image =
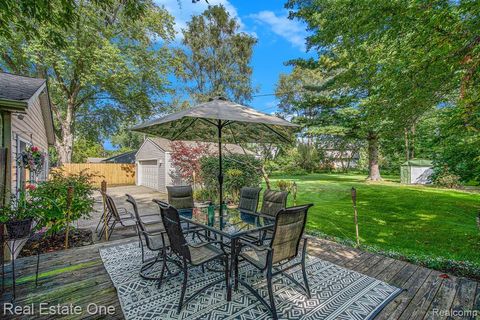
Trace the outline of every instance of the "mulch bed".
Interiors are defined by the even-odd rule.
[[[44,253],[62,250],[66,249],[65,248],[65,233],[61,233],[49,236],[44,236],[40,237],[36,236],[28,241],[22,249],[19,255],[21,257],[25,257],[35,255],[37,254],[37,249],[40,248],[40,253]],[[69,248],[80,247],[93,244],[92,234],[92,230],[78,229],[70,230],[69,237]]]

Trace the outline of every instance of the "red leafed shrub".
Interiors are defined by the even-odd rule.
[[[182,179],[190,183],[195,184],[201,183],[200,178],[200,172],[201,168],[200,161],[201,157],[212,155],[212,154],[207,143],[196,142],[173,141],[171,144],[171,159],[172,163],[177,169]]]

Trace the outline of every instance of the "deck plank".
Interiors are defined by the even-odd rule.
[[[425,319],[446,319],[447,317],[446,311],[450,310],[450,309],[455,297],[459,283],[459,279],[453,276],[446,279],[443,279],[442,283],[425,316]]]
[[[430,305],[438,291],[443,280],[440,276],[440,272],[435,271],[431,271],[428,277],[420,288],[417,293],[414,297],[410,302],[407,307],[402,313],[399,319],[423,319]]]
[[[477,283],[470,280],[464,278],[460,278],[458,287],[451,309],[458,314],[467,314],[472,311],[475,301],[475,294],[477,287]],[[458,316],[452,318],[456,319],[460,319],[465,317]]]

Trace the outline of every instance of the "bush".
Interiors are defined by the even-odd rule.
[[[261,161],[250,155],[229,155],[223,159],[224,184],[225,194],[225,198],[235,201],[238,200],[238,197],[241,187],[246,186],[258,186],[261,182]],[[201,165],[201,170],[200,174],[205,188],[211,194],[215,196],[210,199],[218,203],[218,176],[219,170],[218,157],[212,156],[202,157],[200,161]]]
[[[209,190],[205,188],[197,188],[199,189],[194,189],[193,194],[194,200],[200,202],[208,202],[213,200],[215,192],[212,192],[212,190]]]
[[[89,217],[93,209],[94,200],[93,195],[94,188],[92,185],[93,174],[82,172],[72,175],[65,175],[62,170],[54,170],[49,181],[41,182],[30,194],[33,200],[39,204],[38,226],[48,228],[49,233],[56,233],[65,229],[71,223],[83,218]],[[68,191],[71,186],[74,192],[71,196],[71,201],[70,210],[68,207]]]
[[[433,182],[434,185],[447,188],[458,188],[462,187],[460,179],[461,180],[459,176],[451,172],[448,168],[445,167],[441,169],[435,169],[434,174],[432,178]]]

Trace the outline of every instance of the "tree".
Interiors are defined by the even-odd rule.
[[[173,141],[171,144],[172,151],[171,156],[172,163],[178,170],[181,178],[193,184],[194,186],[201,182],[201,177],[200,172],[201,168],[200,159],[206,156],[212,156],[213,153],[210,150],[208,144],[198,142],[194,145],[188,144],[183,141]]]
[[[187,86],[187,91],[194,102],[203,102],[214,96],[222,96],[241,103],[251,99],[253,91],[251,81],[252,69],[249,64],[251,59],[256,39],[247,34],[239,32],[239,23],[230,16],[223,6],[210,6],[210,7],[200,15],[192,17],[186,28],[182,30],[183,36],[182,44],[185,46],[185,50],[178,50],[177,55],[180,59],[182,69],[177,73]]]
[[[75,140],[72,161],[74,163],[86,163],[88,157],[96,157],[100,158],[108,156],[104,148],[102,144],[98,142],[94,142],[81,138]]]
[[[291,0],[286,4],[292,11],[291,16],[304,20],[313,34],[307,38],[308,46],[320,52],[320,60],[309,65],[321,65],[323,60],[334,60],[340,72],[335,79],[338,87],[349,88],[344,92],[350,95],[356,90],[357,104],[365,115],[367,136],[369,143],[371,170],[370,178],[374,179],[380,174],[375,167],[379,139],[386,131],[402,133],[422,115],[433,107],[452,101],[463,111],[466,130],[478,131],[470,121],[478,109],[479,67],[480,62],[479,7],[475,0],[457,1],[380,1],[369,0],[365,1]]]
[[[348,170],[352,156],[357,153],[360,146],[359,142],[362,138],[358,131],[360,117],[358,107],[352,104],[352,100],[342,97],[341,92],[337,92],[336,88],[332,86],[331,81],[336,72],[325,68],[318,68],[312,69],[295,66],[290,74],[281,74],[276,89],[276,95],[279,100],[279,111],[285,115],[293,116],[293,121],[305,127],[302,132],[303,142],[297,146],[298,156],[307,155],[312,159],[319,160],[319,155],[323,154],[324,167],[329,169],[332,161],[336,160],[341,163],[344,170]],[[316,166],[310,165],[301,167],[307,171],[318,170],[319,162]]]
[[[168,42],[174,38],[173,19],[164,9],[158,7],[150,0],[140,1],[141,7],[133,16],[128,3],[120,0],[111,0],[106,2],[88,1],[79,1],[74,10],[79,17],[71,27],[65,30],[47,22],[38,25],[38,36],[27,41],[25,35],[21,33],[15,34],[14,38],[1,38],[1,64],[3,68],[18,73],[26,73],[48,77],[53,113],[58,129],[56,146],[60,163],[70,162],[72,157],[75,129],[83,124],[89,124],[91,129],[99,135],[109,132],[111,128],[98,126],[105,119],[123,119],[132,122],[140,118],[145,117],[161,107],[160,98],[167,90],[168,82],[167,75],[173,63],[171,52],[167,47]],[[64,46],[49,45],[48,38],[51,31],[61,34],[62,38],[68,40]]]

